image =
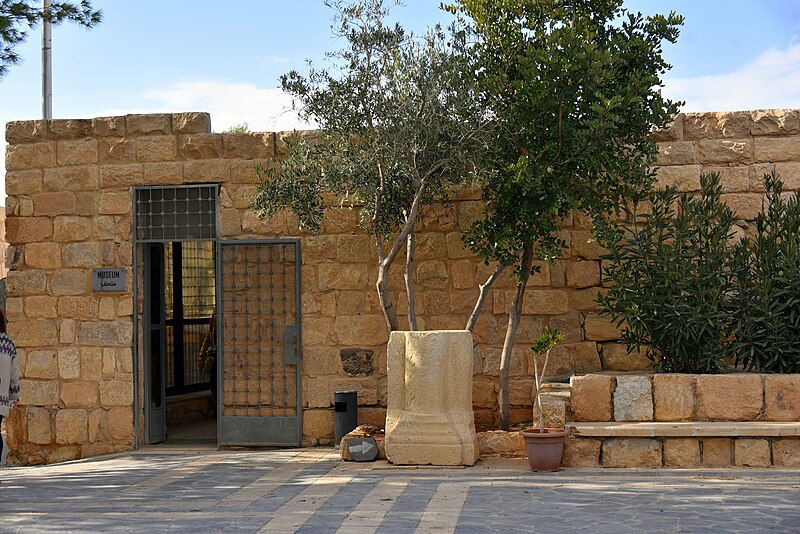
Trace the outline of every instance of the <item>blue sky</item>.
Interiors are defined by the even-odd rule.
[[[253,130],[276,130],[302,127],[288,110],[289,102],[277,88],[279,75],[291,69],[304,69],[307,57],[319,63],[325,51],[341,47],[330,35],[330,11],[321,0],[242,0],[229,4],[206,0],[94,0],[94,5],[104,11],[105,22],[90,31],[68,24],[53,29],[53,118],[76,118],[150,112],[209,111],[215,132],[246,121]],[[764,108],[800,108],[800,0],[626,0],[625,7],[648,14],[673,10],[687,18],[677,45],[665,46],[665,57],[674,66],[665,78],[664,94],[672,99],[687,101],[683,111],[722,111]],[[40,34],[37,28],[19,50],[24,60],[0,81],[0,122],[41,118],[41,70]],[[449,20],[438,8],[439,0],[406,0],[406,6],[394,9],[395,17],[408,28],[418,32],[436,21]],[[0,185],[0,200],[6,197]]]

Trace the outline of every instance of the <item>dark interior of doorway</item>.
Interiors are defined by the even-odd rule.
[[[217,444],[216,399],[212,393],[211,382],[217,378],[212,371],[215,365],[214,356],[204,349],[209,346],[216,348],[211,329],[216,303],[214,243],[210,241],[167,242],[164,246],[164,324],[165,344],[166,444]],[[203,365],[207,357],[212,365]]]

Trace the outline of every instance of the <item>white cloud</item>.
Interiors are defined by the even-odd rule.
[[[102,115],[113,115],[135,113],[198,111],[210,112],[212,125],[214,131],[223,131],[232,126],[247,123],[252,131],[277,131],[312,128],[312,126],[300,120],[292,105],[292,98],[277,88],[260,88],[250,83],[210,81],[195,81],[191,82],[177,82],[163,88],[153,89],[143,95],[144,99],[154,102],[153,106],[137,110],[108,109]]]
[[[663,94],[670,99],[686,101],[682,111],[738,111],[769,108],[800,108],[800,43],[795,43],[782,50],[773,48],[764,52],[754,60],[741,66],[729,73],[688,78],[667,78],[664,83]]]

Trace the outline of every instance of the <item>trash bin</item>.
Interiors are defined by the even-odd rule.
[[[334,415],[334,444],[338,447],[342,438],[357,427],[357,391],[337,391],[334,395],[335,412]]]

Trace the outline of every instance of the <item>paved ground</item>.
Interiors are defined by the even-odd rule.
[[[748,532],[800,532],[800,470],[716,470],[712,471],[566,470],[552,474],[530,473],[524,460],[481,462],[473,468],[397,468],[384,463],[341,463],[331,448],[269,451],[226,451],[161,448],[50,466],[0,468],[0,532],[214,532],[395,533],[546,532],[633,533],[650,532]]]

